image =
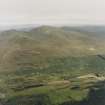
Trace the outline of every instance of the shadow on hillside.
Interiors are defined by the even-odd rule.
[[[68,102],[70,101],[66,102],[65,102],[59,105],[105,105],[105,89],[103,88],[98,90],[91,89],[89,93],[87,98],[83,100],[78,102],[74,101],[70,102],[72,101]]]
[[[20,97],[15,97],[7,101],[4,105],[52,105],[50,100],[48,96],[45,94],[37,94],[39,95],[25,96],[21,97],[23,96]]]

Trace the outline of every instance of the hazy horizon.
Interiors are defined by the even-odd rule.
[[[50,25],[58,24],[77,25],[105,25],[105,16],[104,12],[105,8],[105,0],[84,0],[42,0],[44,1],[40,0],[19,0],[0,0],[0,25],[4,25],[25,24],[33,24]]]

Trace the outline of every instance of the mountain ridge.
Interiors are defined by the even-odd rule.
[[[1,39],[0,46],[0,55],[1,59],[0,61],[1,67],[5,68],[6,69],[14,69],[19,66],[15,63],[22,61],[21,58],[28,61],[29,59],[30,63],[37,62],[37,60],[37,59],[41,59],[38,62],[40,62],[43,58],[43,60],[48,58],[51,57],[62,57],[77,56],[85,56],[92,55],[105,54],[105,45],[103,40],[99,40],[96,35],[96,37],[90,33],[92,35],[88,35],[88,33],[73,30],[69,31],[65,31],[67,30],[61,28],[61,27],[43,26],[39,27],[38,27],[26,32],[27,31],[21,31],[13,30],[5,31],[0,33],[0,41]],[[32,61],[30,60],[33,59]],[[36,58],[36,62],[35,60]]]

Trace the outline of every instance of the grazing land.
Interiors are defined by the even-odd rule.
[[[105,27],[97,27],[93,26],[81,27],[62,27],[40,26],[42,27],[32,28],[33,29],[9,30],[1,31],[0,34],[0,104],[3,105],[105,105],[105,30],[104,32]]]

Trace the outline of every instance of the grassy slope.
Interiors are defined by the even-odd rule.
[[[97,73],[104,74],[105,68],[105,61],[96,55],[99,54],[104,54],[104,49],[105,47],[102,40],[100,40],[96,37],[93,36],[89,37],[89,33],[85,32],[70,31],[70,32],[64,30],[60,28],[48,27],[41,27],[32,30],[28,32],[16,31],[14,30],[1,33],[0,38],[1,39],[0,46],[0,58],[1,56],[0,63],[1,66],[0,71],[1,72],[0,79],[0,83],[1,83],[0,87],[1,91],[0,93],[0,97],[5,103],[6,101],[6,105],[20,105],[18,104],[27,105],[33,105],[33,103],[36,105],[44,105],[42,104],[49,105],[58,105],[66,101],[75,100],[81,100],[85,97],[86,97],[88,93],[88,89],[82,89],[72,90],[71,88],[76,81],[76,86],[77,84],[83,83],[81,82],[77,83],[78,82],[77,80],[72,84],[71,80],[76,77],[80,75],[83,75],[89,73]],[[65,84],[65,80],[69,81],[70,83]],[[50,82],[53,83],[49,85]],[[56,82],[59,84],[54,84]],[[41,84],[43,86],[38,86]]]
[[[12,31],[8,31],[1,33],[0,52],[1,61],[0,59],[1,65],[1,67],[4,67],[0,71],[5,70],[10,71],[12,70],[13,72],[16,68],[16,63],[20,62],[24,63],[24,61],[27,61],[27,63],[41,62],[41,65],[47,58],[48,57],[52,57],[52,58],[56,57],[71,56],[77,56],[90,55],[94,55],[102,53],[102,55],[105,51],[104,48],[105,50],[104,42],[100,40],[99,41],[97,37],[93,37],[90,32],[91,37],[89,37],[88,33],[72,31],[69,32],[64,30],[60,28],[48,27],[41,27],[32,30],[28,32],[17,31],[13,30]],[[19,63],[20,65],[22,64],[20,63]],[[35,65],[37,65],[36,63]]]

